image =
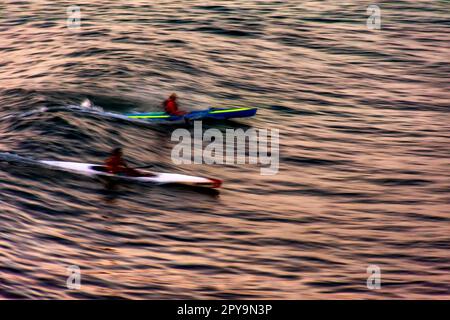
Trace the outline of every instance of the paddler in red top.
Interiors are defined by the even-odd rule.
[[[141,175],[137,170],[130,168],[129,168],[127,164],[123,158],[123,153],[122,148],[115,148],[112,152],[110,157],[105,161],[105,166],[108,173],[135,177]]]
[[[177,95],[174,93],[172,93],[168,99],[164,101],[163,105],[166,112],[171,115],[177,116],[181,116],[186,114],[187,112],[179,110],[178,107],[177,99]]]

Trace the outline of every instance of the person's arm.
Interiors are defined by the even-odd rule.
[[[125,168],[129,168],[129,167],[125,160],[124,159],[120,159],[120,166],[124,167]]]

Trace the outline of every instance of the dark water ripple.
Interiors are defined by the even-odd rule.
[[[74,31],[66,28],[66,9],[73,1],[7,1],[0,5],[0,298],[15,299],[43,298],[48,299],[181,299],[185,298],[244,299],[381,298],[385,299],[450,298],[449,209],[450,198],[449,149],[450,136],[448,78],[448,14],[450,7],[448,1],[399,1],[379,4],[382,10],[382,29],[373,33],[366,28],[368,0],[343,4],[335,1],[203,1],[151,3],[138,0],[126,3],[107,0],[77,2],[82,11],[82,28]],[[87,97],[107,112],[157,111],[163,98],[173,90],[179,93],[186,109],[225,105],[249,105],[259,107],[258,117],[235,122],[205,123],[205,128],[275,128],[280,130],[280,170],[276,176],[261,176],[258,165],[175,166],[170,159],[172,126],[148,125],[74,107]],[[129,161],[135,164],[155,163],[161,170],[220,177],[226,182],[220,196],[182,188],[138,185],[105,186],[101,181],[39,166],[32,159],[98,162],[117,144],[124,144]],[[366,267],[373,263],[382,269],[382,289],[373,291],[366,288]],[[73,291],[66,288],[68,265],[78,265],[82,271],[82,289]]]

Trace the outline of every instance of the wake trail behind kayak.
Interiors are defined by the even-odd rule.
[[[41,107],[33,110],[20,113],[14,113],[6,115],[0,118],[0,121],[4,120],[15,119],[23,119],[32,116],[45,113],[54,112],[79,112],[92,115],[99,116],[105,118],[113,118],[125,120],[132,122],[144,123],[148,124],[148,122],[141,120],[135,119],[131,119],[124,115],[116,113],[104,111],[102,107],[94,105],[88,100],[86,100],[79,105],[73,105],[50,107]]]

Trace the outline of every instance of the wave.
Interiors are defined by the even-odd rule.
[[[7,152],[0,152],[0,162],[5,162],[10,164],[31,165],[38,165],[43,164],[36,160],[35,160],[31,158],[21,156],[13,153]]]

